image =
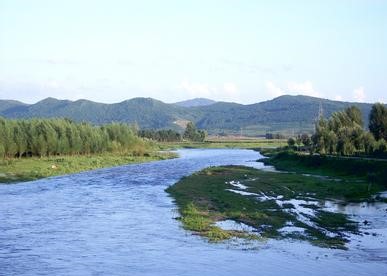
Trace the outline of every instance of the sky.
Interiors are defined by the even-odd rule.
[[[142,1],[119,0],[33,0],[0,0],[0,99],[13,99],[29,103],[33,103],[48,97],[73,100],[84,99],[107,103],[113,103],[136,97],[152,97],[169,103],[197,97],[248,104],[268,100],[284,94],[313,96],[331,99],[358,102],[387,102],[387,0],[259,1],[245,0]]]

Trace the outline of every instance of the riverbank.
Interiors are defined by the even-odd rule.
[[[178,207],[182,224],[184,228],[207,238],[211,241],[219,241],[236,237],[247,237],[283,239],[289,238],[308,241],[313,244],[322,247],[345,249],[350,235],[359,234],[359,225],[345,214],[332,211],[332,206],[339,205],[345,205],[351,202],[370,201],[375,201],[375,195],[384,189],[382,185],[376,183],[371,185],[365,180],[356,180],[344,177],[334,177],[272,172],[237,166],[208,168],[183,179],[166,190],[174,199]],[[234,227],[222,228],[223,223],[234,225]]]
[[[369,219],[370,209],[358,207],[365,217],[358,221],[370,220],[366,230],[361,225],[361,231],[368,231],[369,235],[355,236],[348,245],[348,251],[326,249],[312,246],[305,242],[282,240],[255,241],[233,240],[218,244],[209,244],[202,238],[182,229],[180,221],[172,219],[179,216],[169,194],[163,192],[167,187],[184,176],[188,176],[209,166],[221,166],[227,164],[250,164],[259,154],[249,150],[217,150],[178,150],[180,158],[162,162],[151,162],[133,166],[117,167],[73,175],[49,178],[35,183],[16,185],[0,185],[1,200],[0,205],[0,229],[4,258],[0,259],[3,275],[20,275],[26,271],[31,275],[42,274],[52,275],[63,274],[90,274],[90,269],[104,275],[120,274],[127,275],[145,274],[150,275],[255,275],[259,271],[274,275],[288,274],[290,267],[292,275],[305,275],[306,271],[312,271],[315,276],[336,275],[357,275],[361,276],[382,275],[387,271],[386,246],[387,232],[384,206]],[[82,249],[87,253],[80,256],[77,249]],[[353,212],[352,205],[347,205],[346,210]]]
[[[274,149],[264,149],[259,152],[268,157],[260,160],[266,165],[273,165],[277,170],[308,174],[312,174],[336,177],[343,177],[347,179],[361,180],[369,182],[370,184],[377,183],[383,185],[387,190],[387,163],[384,159],[354,158],[344,158],[337,156],[330,156],[312,155]]]
[[[151,152],[141,156],[136,156],[127,154],[109,153],[86,155],[62,156],[57,156],[37,158],[37,157],[3,160],[0,161],[0,183],[10,183],[26,181],[30,181],[46,177],[62,175],[81,172],[101,168],[110,167],[135,163],[141,163],[159,160],[169,159],[177,157],[176,153],[166,152]]]
[[[268,148],[273,148],[282,147],[287,144],[286,140],[282,139],[213,139],[202,142],[194,142],[190,141],[176,142],[161,142],[157,143],[158,147],[163,150],[167,150],[185,148],[236,148],[245,149]]]

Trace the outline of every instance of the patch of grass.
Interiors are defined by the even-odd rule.
[[[321,227],[332,232],[336,233],[340,233],[341,231],[345,231],[353,233],[358,233],[357,223],[348,219],[347,216],[341,213],[335,213],[318,210],[316,216],[316,217],[311,218],[311,221],[315,222],[318,227]]]
[[[210,227],[211,223],[211,220],[207,217],[209,216],[203,213],[205,212],[201,212],[191,203],[190,203],[182,210],[182,214],[183,216],[181,220],[185,228],[194,231],[201,232],[208,231]]]
[[[119,154],[109,153],[90,155],[62,156],[58,156],[38,158],[34,157],[30,158],[18,158],[0,161],[0,183],[9,183],[34,180],[47,177],[67,174],[96,169],[100,168],[117,166],[126,164],[146,162],[157,160],[167,159],[176,157],[176,154],[167,152],[152,152],[142,156],[137,156],[125,154]]]
[[[213,213],[206,211],[201,210],[192,203],[188,203],[181,212],[182,216],[180,220],[181,220],[184,229],[196,232],[199,235],[207,238],[211,242],[218,242],[236,237],[237,238],[252,239],[258,239],[258,236],[253,234],[247,233],[242,231],[224,230],[214,224],[215,222],[214,218],[220,221],[221,217],[221,213]]]
[[[344,249],[346,242],[345,233],[357,233],[358,225],[349,219],[346,215],[323,211],[317,205],[304,204],[303,208],[308,208],[316,214],[312,218],[305,214],[304,218],[309,219],[311,223],[306,224],[296,213],[293,204],[285,202],[281,208],[275,200],[269,197],[276,198],[281,194],[283,201],[294,199],[303,200],[323,200],[328,199],[344,201],[357,201],[370,199],[374,193],[380,190],[376,184],[370,191],[367,182],[339,181],[328,178],[319,178],[290,173],[281,173],[269,172],[241,166],[226,166],[224,167],[211,167],[184,178],[166,190],[174,198],[182,217],[182,222],[185,229],[193,231],[212,240],[221,240],[232,237],[240,237],[236,232],[219,229],[212,229],[215,222],[229,219],[246,224],[255,228],[263,238],[296,238],[308,241],[319,246]],[[249,188],[243,191],[254,193],[250,195],[242,195],[228,190],[228,189],[239,190],[228,182],[232,181],[239,181]],[[294,226],[304,228],[304,234],[286,233],[280,230],[291,222]],[[265,194],[265,200],[258,200],[257,196]],[[248,233],[241,235],[247,238]]]
[[[231,233],[213,225],[213,221],[210,218],[207,212],[201,211],[192,203],[188,203],[182,211],[182,216],[181,221],[185,229],[189,230],[194,231],[203,236],[205,236],[212,242],[216,242],[228,239],[232,237]]]

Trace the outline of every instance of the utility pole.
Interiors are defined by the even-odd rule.
[[[316,122],[318,122],[322,117],[323,119],[323,114],[324,112],[321,100],[319,103],[319,108],[318,113],[316,118]]]

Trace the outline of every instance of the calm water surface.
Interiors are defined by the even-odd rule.
[[[375,210],[369,214],[368,207],[351,206],[344,208],[332,206],[356,216],[360,211],[358,219],[369,218],[372,224],[367,226],[368,235],[354,237],[348,251],[316,248],[306,243],[291,241],[270,241],[263,243],[242,245],[234,242],[212,244],[183,230],[174,218],[177,214],[172,199],[163,191],[182,177],[209,166],[231,164],[241,164],[263,168],[263,164],[253,161],[261,157],[259,153],[247,150],[183,150],[179,151],[181,158],[136,165],[130,165],[47,179],[26,183],[0,186],[0,275],[209,275],[387,275],[387,222],[387,205],[370,206]]]

